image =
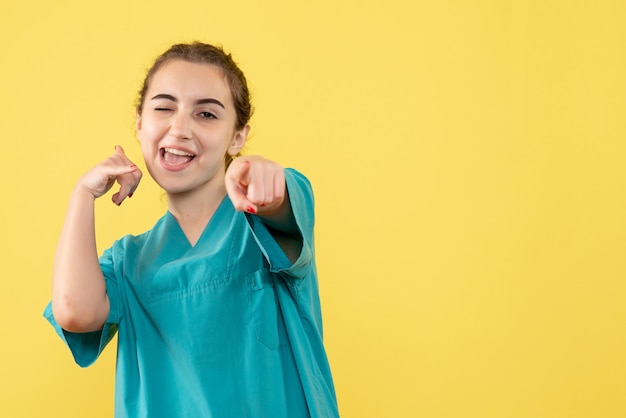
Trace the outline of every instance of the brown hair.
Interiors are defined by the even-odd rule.
[[[237,118],[235,127],[238,131],[246,126],[253,114],[253,109],[250,98],[250,94],[245,76],[241,70],[234,61],[231,54],[227,53],[220,47],[196,41],[192,43],[175,44],[157,58],[152,66],[148,71],[138,95],[136,105],[137,113],[141,115],[145,99],[145,95],[149,87],[150,82],[156,72],[166,63],[173,60],[181,60],[193,63],[213,65],[222,71],[229,85],[232,96]],[[230,158],[226,156],[227,166],[230,162]]]

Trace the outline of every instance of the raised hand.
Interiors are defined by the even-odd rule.
[[[82,186],[86,190],[95,198],[102,196],[112,188],[116,181],[120,185],[120,189],[112,197],[112,201],[119,206],[123,202],[126,197],[131,197],[138,185],[143,174],[133,162],[129,160],[121,146],[116,145],[115,149],[115,153],[94,167],[81,177],[78,186]]]
[[[245,156],[234,159],[227,170],[225,180],[227,192],[236,210],[255,214],[272,213],[281,207],[285,200],[286,188],[283,168],[277,163],[259,156]]]

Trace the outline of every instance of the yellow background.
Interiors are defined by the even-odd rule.
[[[4,1],[0,7],[0,114],[2,187],[0,313],[3,322],[0,349],[0,417],[112,417],[115,345],[91,368],[81,370],[40,314],[49,298],[53,255],[70,191],[79,176],[121,144],[136,162],[141,158],[133,130],[135,93],[151,60],[173,42],[197,40],[221,43],[232,52],[249,78],[257,109],[248,153],[261,153],[307,174],[315,186],[317,202],[317,244],[326,341],[343,417],[533,417],[626,417],[626,170],[625,157],[626,69],[626,4],[622,1],[411,1],[407,0],[229,1]],[[98,202],[98,243],[101,251],[123,234],[146,231],[166,208],[161,194],[147,176],[134,198],[117,208],[105,197]]]

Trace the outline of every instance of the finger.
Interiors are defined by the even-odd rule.
[[[122,156],[125,156],[125,153],[123,148],[119,145],[115,145],[115,154]]]
[[[112,202],[119,206],[121,205],[124,200],[132,195],[131,188],[130,186],[124,184],[120,187],[119,191],[112,195]]]
[[[132,187],[128,184],[124,183],[120,185],[120,187],[119,191],[112,196],[112,201],[119,206],[124,201],[126,197],[130,197],[132,194]]]
[[[130,179],[127,184],[128,184],[128,188],[129,190],[128,195],[127,197],[131,198],[138,187],[142,177],[142,173],[140,169],[138,169],[123,177],[129,177]]]
[[[256,214],[258,209],[256,204],[250,201],[247,196],[245,192],[239,187],[235,187],[227,190],[230,199],[233,204],[236,210],[249,213]]]
[[[234,206],[236,210],[243,212],[248,212],[254,214],[256,214],[258,210],[257,205],[252,202],[248,199],[244,193],[239,190],[234,191],[229,193],[229,197]]]
[[[109,176],[109,178],[115,178],[131,173],[139,171],[139,168],[134,163],[130,165],[116,166],[111,166],[106,170],[105,174]]]
[[[235,181],[242,187],[246,187],[249,185],[251,177],[251,165],[249,161],[242,159],[240,163],[236,164],[234,161],[230,170],[230,177]]]
[[[281,204],[284,197],[284,175],[282,171],[282,168],[276,165],[267,166],[263,175],[262,183],[260,183],[258,193],[258,199],[250,199],[258,204],[262,207],[270,208]],[[261,185],[264,189],[260,189]]]
[[[126,155],[124,150],[120,145],[116,145],[115,148],[115,152],[113,156],[114,161],[118,161],[123,165],[132,165],[133,163]]]
[[[249,182],[246,195],[247,199],[252,203],[256,205],[264,205],[266,202],[266,197],[267,189],[266,185],[267,179],[266,173],[264,171],[262,166],[258,165],[250,166],[249,175]]]
[[[135,164],[130,166],[126,167],[127,171],[115,177],[120,187],[119,191],[112,196],[112,200],[115,204],[119,206],[124,201],[126,197],[131,197],[138,185],[141,178],[141,172]]]
[[[131,175],[133,180],[132,184],[134,185],[130,188],[130,192],[128,196],[129,198],[132,197],[138,187],[139,184],[143,175],[142,171],[138,169],[137,170],[131,173]]]
[[[282,167],[278,172],[274,179],[274,198],[277,203],[280,204],[284,201],[286,189],[285,177]]]
[[[241,211],[246,211],[252,213],[256,213],[257,210],[256,205],[249,201],[247,196],[251,177],[250,172],[251,169],[249,161],[242,159],[236,159],[231,165],[228,170],[226,178],[226,186],[228,195],[236,210]]]
[[[130,164],[132,165],[107,165],[96,168],[98,169],[93,173],[98,177],[93,177],[88,173],[84,178],[84,182],[87,187],[94,192],[94,196],[97,197],[107,192],[116,180],[121,176],[138,171],[137,166]]]

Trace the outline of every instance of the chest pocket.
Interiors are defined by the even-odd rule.
[[[249,304],[253,317],[254,326],[257,340],[272,350],[277,350],[288,345],[288,337],[286,333],[284,319],[283,315],[276,292],[276,280],[281,280],[276,278],[267,270],[263,269],[246,275],[246,284]]]

